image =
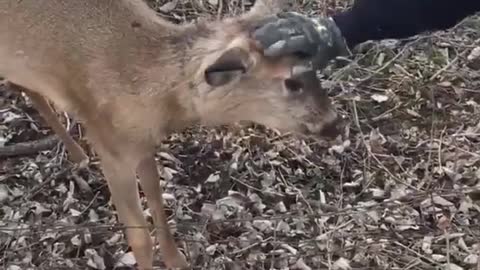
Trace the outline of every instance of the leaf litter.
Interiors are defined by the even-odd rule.
[[[273,130],[255,124],[217,128],[195,127],[167,137],[157,156],[158,163],[164,166],[161,183],[165,190],[164,198],[175,236],[195,269],[477,269],[479,264],[480,172],[480,94],[480,48],[479,17],[473,16],[451,30],[423,34],[407,40],[368,42],[356,48],[350,62],[339,61],[322,72],[323,85],[350,123],[345,139],[333,146],[280,134]],[[96,165],[85,171],[72,173],[63,146],[57,143],[53,148],[34,155],[0,160],[0,263],[4,269],[132,269],[135,260],[118,225],[108,189]],[[52,133],[22,95],[0,90],[0,144],[5,145],[42,138]],[[176,23],[201,18],[239,14],[251,7],[253,1],[150,0],[149,4],[159,15]],[[294,7],[303,13],[324,15],[348,7],[351,1],[296,1]],[[156,251],[156,267],[163,270],[160,256]],[[78,183],[86,183],[92,192],[86,192]],[[142,203],[147,217],[149,212],[142,193]],[[80,136],[80,128],[76,126],[73,134]]]

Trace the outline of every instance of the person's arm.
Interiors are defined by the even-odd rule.
[[[406,38],[427,31],[444,30],[453,27],[460,21],[466,17],[480,11],[480,0],[356,0],[352,8],[346,11],[332,16],[334,20],[339,28],[349,47],[353,47],[360,43],[370,40],[378,40],[390,38]]]
[[[356,0],[351,9],[338,13],[330,17],[309,17],[293,12],[280,13],[269,18],[264,24],[254,31],[253,36],[263,47],[265,55],[275,57],[294,54],[304,56],[311,59],[316,68],[321,69],[332,59],[346,52],[347,47],[353,48],[360,43],[370,40],[378,40],[390,38],[406,38],[426,31],[439,30],[445,30],[452,27],[468,16],[480,11],[480,0]]]

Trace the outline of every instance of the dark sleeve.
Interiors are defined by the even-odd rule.
[[[406,38],[427,31],[444,30],[452,27],[466,17],[475,13],[480,10],[480,0],[357,0],[351,9],[333,16],[342,33],[346,40],[349,47],[353,47],[358,44],[370,40],[378,40],[390,38]]]

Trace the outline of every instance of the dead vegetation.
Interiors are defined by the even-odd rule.
[[[422,35],[403,41],[371,42],[358,47],[354,55],[323,72],[324,85],[350,123],[345,138],[332,147],[297,138],[254,125],[209,129],[198,127],[170,136],[158,153],[158,162],[166,167],[162,182],[166,189],[165,196],[179,243],[196,269],[449,269],[477,269],[480,264],[480,207],[478,203],[480,182],[480,71],[480,18],[473,16],[451,30]],[[31,144],[26,149],[42,151],[25,151],[20,155],[1,158],[0,166],[0,267],[4,269],[112,269],[119,265],[128,270],[134,262],[109,201],[108,189],[94,162],[87,170],[75,171],[66,159],[63,146],[48,137],[50,133],[26,99],[9,91],[0,91],[0,146],[43,139],[43,145]],[[239,13],[251,6],[250,1],[192,0],[164,1],[150,1],[160,15],[178,22],[205,16],[220,16]],[[346,6],[334,6],[332,1],[313,1],[301,0],[294,6],[303,12],[324,14]],[[81,129],[74,123],[69,123],[73,133],[82,138]]]

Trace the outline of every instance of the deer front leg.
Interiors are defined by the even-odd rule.
[[[68,133],[66,129],[62,124],[55,113],[53,109],[46,99],[42,96],[36,93],[23,88],[19,86],[14,86],[19,88],[25,92],[30,98],[35,108],[50,127],[59,137],[64,144],[71,157],[71,160],[81,168],[88,166],[89,159],[81,147]]]
[[[163,192],[159,182],[160,178],[157,169],[156,163],[153,154],[151,154],[142,160],[139,165],[137,171],[142,188],[147,198],[147,201],[152,213],[157,232],[158,239],[162,253],[162,256],[166,265],[170,269],[189,269],[188,263],[182,253],[180,253],[175,242],[168,225],[163,203],[162,192]]]
[[[114,156],[100,150],[97,150],[100,154],[103,171],[109,187],[113,201],[117,211],[119,219],[126,227],[127,240],[132,250],[138,265],[141,270],[149,270],[153,269],[153,244],[149,232],[145,218],[143,214],[140,202],[136,180],[135,169],[138,164],[138,159],[132,158],[131,152],[120,152]]]

